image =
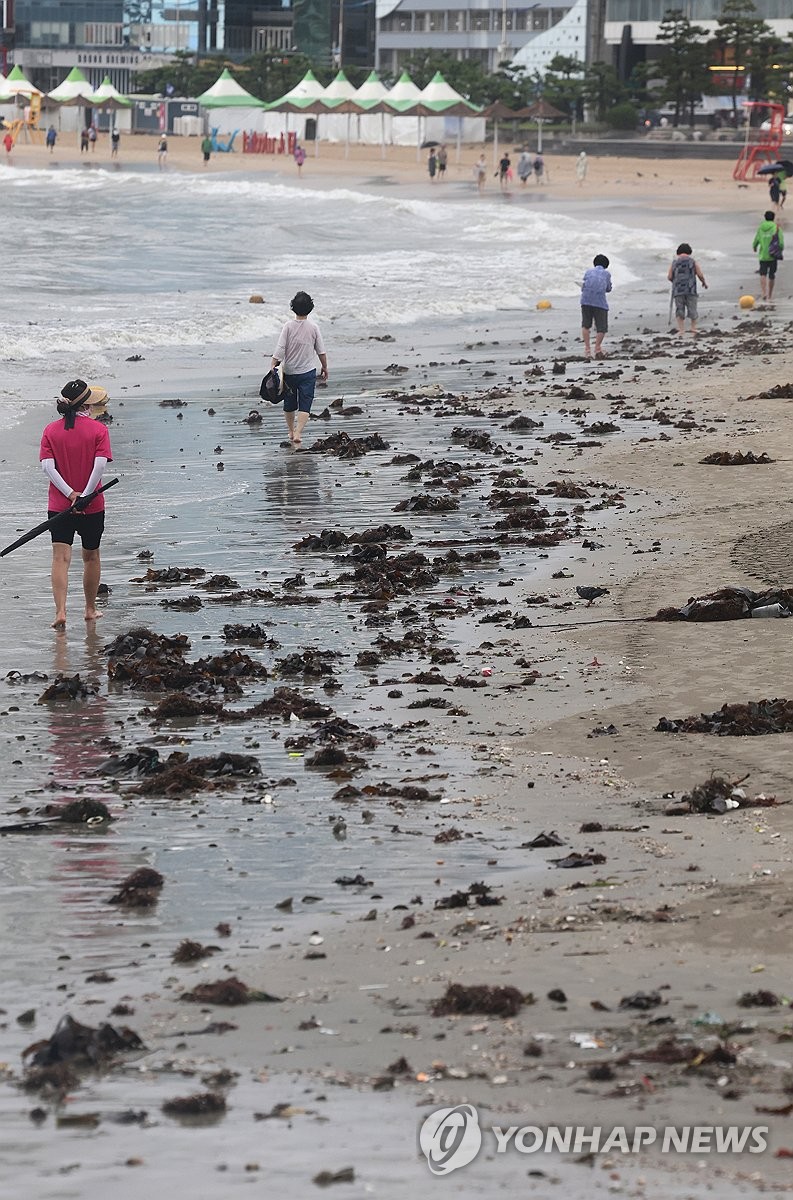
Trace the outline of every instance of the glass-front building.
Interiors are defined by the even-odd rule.
[[[14,27],[9,40],[9,59],[21,67],[37,86],[47,93],[57,86],[74,66],[80,67],[93,86],[98,86],[106,73],[115,85],[122,91],[129,91],[135,73],[151,64],[151,59],[129,35],[134,24],[151,18],[152,0],[17,0],[14,6]]]

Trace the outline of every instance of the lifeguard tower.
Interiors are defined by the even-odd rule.
[[[34,144],[43,144],[45,135],[38,125],[41,112],[41,94],[31,94],[25,107],[23,116],[6,123],[6,127],[15,144],[19,139]]]
[[[747,110],[758,109],[769,109],[770,120],[769,129],[751,129],[751,111],[747,111],[746,140],[733,170],[733,178],[739,181],[754,180],[760,168],[779,159],[784,133],[785,106],[781,103],[766,101],[746,101],[742,107]]]

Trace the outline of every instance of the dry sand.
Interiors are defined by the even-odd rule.
[[[765,206],[768,188],[761,182],[740,186],[732,180],[732,160],[649,159],[607,154],[603,145],[594,145],[588,159],[588,173],[582,187],[576,182],[575,156],[545,154],[546,172],[544,184],[514,182],[510,191],[515,195],[546,191],[555,198],[581,201],[618,200],[646,211],[657,208],[714,212],[754,212],[758,204]],[[463,145],[458,164],[454,145],[449,147],[448,180],[429,183],[423,150],[417,162],[415,147],[387,147],[385,158],[379,146],[350,146],[347,153],[343,144],[320,143],[317,155],[311,145],[300,178],[301,185],[310,187],[342,182],[355,186],[420,185],[427,196],[448,186],[462,184],[475,193],[472,168],[483,148],[490,164],[493,146]],[[10,161],[25,167],[53,167],[82,163],[85,167],[106,169],[145,168],[157,170],[157,137],[150,135],[124,135],[117,160],[111,159],[107,135],[100,135],[95,152],[81,153],[74,135],[61,135],[52,154],[43,146],[18,143]],[[216,152],[205,166],[197,138],[169,137],[166,169],[216,173],[244,171],[298,180],[298,171],[290,156]],[[490,197],[498,193],[498,182],[490,173],[483,196]],[[501,147],[509,150],[516,164],[518,152],[502,137]]]
[[[762,1155],[694,1160],[649,1155],[636,1162],[613,1155],[590,1162],[484,1159],[454,1177],[457,1196],[491,1195],[502,1185],[545,1198],[621,1193],[649,1197],[784,1195],[793,1189],[787,1164],[773,1153],[792,1144],[788,1116],[758,1115],[758,1107],[786,1109],[793,1069],[787,1004],[747,1010],[737,1005],[740,994],[763,988],[783,998],[791,994],[785,930],[790,910],[792,808],[748,809],[720,815],[664,815],[666,791],[679,795],[715,771],[786,801],[792,799],[791,734],[743,738],[655,733],[658,718],[714,711],[724,703],[793,695],[786,641],[793,625],[774,620],[700,624],[645,624],[641,617],[729,583],[791,585],[793,449],[786,399],[748,399],[769,383],[785,382],[790,364],[788,311],[785,305],[705,333],[696,344],[657,336],[630,343],[611,337],[608,362],[529,383],[543,403],[605,413],[626,430],[625,409],[669,411],[673,424],[588,448],[560,445],[527,471],[533,486],[555,477],[625,498],[618,508],[586,512],[587,535],[601,548],[586,551],[578,540],[559,555],[570,579],[518,582],[508,593],[511,610],[532,618],[528,628],[479,627],[469,663],[493,667],[487,690],[454,693],[472,720],[457,733],[440,714],[432,729],[438,742],[475,748],[482,784],[475,799],[452,801],[431,832],[456,829],[492,846],[492,883],[501,905],[438,911],[446,861],[459,852],[455,843],[437,845],[437,879],[431,895],[388,897],[386,908],[363,889],[357,919],[322,918],[321,958],[313,957],[305,920],[274,911],[270,949],[227,949],[216,964],[284,998],[281,1003],[232,1010],[236,1031],[196,1038],[187,1031],[229,1014],[177,1003],[186,982],[223,976],[213,965],[164,976],[159,988],[135,997],[134,1027],[161,1056],[175,1044],[183,1071],[224,1064],[267,1086],[267,1095],[309,1110],[292,1114],[288,1133],[313,1122],[319,1094],[352,1087],[362,1103],[336,1115],[318,1161],[307,1132],[296,1153],[308,1156],[290,1194],[309,1195],[314,1171],[355,1163],[358,1181],[333,1188],[338,1196],[403,1196],[410,1185],[434,1186],[408,1137],[415,1117],[442,1103],[475,1102],[486,1124],[771,1125],[771,1149]],[[766,195],[734,187],[730,165],[593,159],[584,190],[575,185],[573,159],[549,158],[548,194],[579,209],[628,200],[641,220],[656,208],[745,214],[749,226]],[[382,183],[385,173],[414,189],[424,176],[404,150],[386,160],[323,148],[318,161],[309,157],[301,185]],[[534,997],[513,1017],[432,1017],[428,1009],[450,983],[512,985]],[[498,861],[544,829],[559,832],[562,850],[523,850],[532,873],[514,878]],[[698,464],[708,451],[751,449],[776,459],[771,466],[720,468]],[[216,155],[208,169],[293,173],[292,163]],[[606,857],[598,867],[566,871],[544,864],[552,858],[590,848]],[[152,162],[155,141],[125,138],[120,165]],[[198,144],[170,140],[169,169],[196,164]],[[611,588],[590,610],[574,597],[576,583]],[[658,994],[648,1011],[620,1010],[620,1000],[638,991]],[[684,1055],[672,1064],[642,1057],[668,1038]],[[405,804],[393,813],[406,832],[426,820]],[[381,1131],[379,1146],[352,1138],[356,1121]],[[13,157],[22,165],[42,164],[44,149],[21,147]],[[540,672],[532,687],[520,687],[519,659]],[[445,186],[468,180],[473,147]],[[502,403],[535,410],[518,389]],[[230,1196],[231,1182],[209,1186],[206,1196]],[[65,163],[80,156],[60,143],[54,159]],[[570,1038],[590,1033],[600,1048],[586,1049]],[[581,834],[582,821],[620,828]],[[610,1066],[598,1080],[588,1073],[595,1062]],[[96,1010],[75,1007],[76,1014],[94,1024]],[[613,725],[617,733],[592,737],[593,728]],[[590,396],[567,398],[573,381]],[[149,1169],[165,1169],[159,1148]],[[539,590],[548,602],[525,604]]]

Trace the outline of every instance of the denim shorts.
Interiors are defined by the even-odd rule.
[[[284,374],[285,389],[284,394],[284,411],[291,412],[299,410],[306,413],[310,412],[315,393],[316,375],[316,368],[299,374]]]

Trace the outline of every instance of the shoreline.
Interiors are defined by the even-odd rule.
[[[781,1105],[784,1007],[759,1011],[760,1025],[732,1037],[739,1063],[710,1072],[642,1065],[636,1054],[669,1033],[713,1046],[714,1033],[691,1022],[716,1009],[728,1024],[742,1021],[737,996],[758,986],[786,994],[784,946],[756,925],[770,898],[783,903],[789,884],[790,817],[785,807],[710,816],[665,817],[655,810],[665,790],[684,791],[714,768],[786,798],[789,735],[743,739],[653,734],[655,720],[785,690],[788,672],[777,651],[785,623],[567,625],[571,619],[634,618],[747,575],[733,563],[733,546],[744,533],[779,523],[790,481],[784,401],[741,399],[758,391],[757,361],[785,372],[787,306],[732,324],[725,287],[723,316],[693,345],[647,334],[640,355],[627,333],[609,335],[609,361],[586,369],[569,343],[566,375],[553,376],[564,315],[556,313],[553,337],[523,356],[541,361],[543,375],[489,399],[480,361],[469,369],[473,400],[460,413],[422,385],[389,420],[414,453],[488,464],[486,455],[448,443],[452,427],[471,421],[507,441],[534,488],[561,477],[589,491],[580,533],[557,553],[573,577],[552,582],[542,562],[512,551],[504,593],[489,575],[480,590],[533,622],[523,627],[449,625],[452,641],[472,675],[487,660],[493,671],[486,688],[452,691],[473,725],[450,725],[430,708],[432,734],[452,760],[465,747],[484,773],[463,775],[468,788],[431,812],[383,805],[376,822],[440,880],[415,906],[407,867],[379,901],[364,888],[347,917],[269,913],[252,947],[239,940],[199,968],[171,968],[164,953],[179,925],[172,913],[150,965],[161,983],[139,994],[127,963],[116,988],[78,983],[86,957],[69,966],[71,1011],[93,1025],[113,1000],[131,994],[137,1011],[128,1021],[152,1048],[145,1093],[128,1072],[83,1085],[70,1104],[83,1111],[144,1105],[198,1088],[198,1079],[170,1080],[173,1059],[196,1074],[226,1064],[242,1072],[238,1103],[220,1126],[218,1143],[260,1104],[246,1097],[264,1070],[268,1096],[315,1109],[319,1091],[352,1087],[358,1100],[330,1124],[347,1131],[363,1110],[396,1106],[395,1144],[360,1154],[356,1183],[333,1194],[402,1196],[406,1182],[426,1180],[426,1167],[415,1160],[415,1122],[427,1105],[471,1099],[491,1113],[539,1111],[544,1119],[591,1125],[591,1112],[617,1123],[692,1123],[714,1112],[727,1123],[756,1123],[754,1105]],[[154,448],[178,464],[178,442],[200,448],[187,470],[208,487],[215,468],[214,442],[225,446],[218,504],[227,505],[232,475],[255,497],[260,475],[246,465],[248,393],[215,400],[214,388],[235,387],[228,367],[202,383],[205,401],[189,399],[181,427],[168,409],[158,414],[154,379],[148,380],[134,413],[110,403],[129,476],[143,477]],[[218,619],[166,614],[128,583],[141,540],[157,546],[157,566],[201,558],[218,570],[245,551],[243,538],[199,553],[195,540],[208,511],[197,506],[186,531],[163,514],[143,539],[121,529],[108,560],[114,591],[99,641],[104,644],[144,612],[160,632],[189,628],[196,653]],[[585,408],[586,415],[562,418],[577,429],[597,415],[622,426],[619,443],[587,447],[544,444],[538,459],[505,424],[465,414],[494,405],[527,413]],[[633,1167],[611,1162],[591,1172],[554,1162],[571,1197],[607,1193],[613,1172],[648,1196],[696,1193],[697,1168],[642,1160]],[[516,1019],[429,1017],[427,1009],[449,983],[497,980],[536,995]],[[203,1012],[170,999],[184,984],[221,976],[226,965],[244,980],[285,996],[283,1004]],[[125,1189],[123,1153],[139,1153],[155,1172],[195,1151],[195,1137],[160,1119],[117,1148],[101,1169]],[[467,843],[497,861],[484,879],[504,898],[500,906],[445,911],[431,906],[459,880],[480,878],[466,858]],[[768,1156],[721,1167],[720,1196],[787,1190],[785,1167]],[[363,493],[379,459],[317,464],[330,514]],[[556,828],[568,849],[594,849],[607,857],[604,868],[564,871],[546,866],[554,851],[519,851],[521,841]],[[408,659],[378,669],[395,681],[353,685],[350,697],[380,725],[393,719],[385,693],[396,684],[419,699],[421,686],[399,683]],[[697,465],[704,452],[725,447],[771,451],[772,467],[708,468]],[[360,401],[364,414],[310,426],[312,440],[343,429],[356,436],[382,425],[375,395]],[[268,415],[263,452],[284,489],[304,486],[302,453],[288,472],[277,467],[277,413]],[[26,610],[46,609],[41,555],[3,593],[22,591]],[[648,1017],[618,1011],[620,997],[660,988],[661,1001]],[[502,393],[515,346],[488,343],[478,353],[501,369],[492,382]],[[466,1195],[489,1194],[495,1175],[484,1160],[458,1180]],[[256,1150],[246,1125],[229,1181],[216,1194],[230,1194]],[[9,666],[37,669],[51,652],[33,644],[4,657]],[[575,599],[574,585],[605,582],[612,594],[589,611]],[[276,1177],[304,1189],[308,1181],[268,1142]],[[61,997],[39,998],[36,1036],[49,1036]],[[297,1114],[291,1128],[303,1153],[317,1154],[313,1123]],[[239,1031],[195,1037],[185,1031],[230,1016]],[[363,800],[347,808],[325,798],[326,815],[357,823]],[[397,602],[401,605],[437,603],[455,580]],[[315,508],[294,518],[294,540],[321,527]],[[319,928],[326,960],[305,958],[307,928]],[[603,1052],[583,1050],[569,1040],[578,1029],[596,1031]],[[646,404],[645,415],[668,408],[672,426],[622,416]],[[279,580],[308,564],[294,554],[270,570]],[[626,825],[632,832],[578,833],[581,822]],[[589,1065],[614,1062],[611,1084],[589,1079]],[[204,1170],[224,1157],[209,1135],[201,1151]],[[523,1053],[540,1033],[554,1038],[536,1060]],[[35,1035],[15,1028],[7,1039],[14,1052]],[[432,841],[452,823],[463,835],[457,843]],[[17,1097],[14,1130],[27,1129],[24,1098]],[[506,1178],[526,1185],[525,1164],[516,1159]],[[785,1121],[771,1120],[775,1146],[785,1145]],[[403,1054],[412,1070],[404,1078],[387,1068]],[[36,685],[12,694],[30,712]],[[673,1018],[668,1030],[648,1025],[657,1010]],[[526,596],[550,588],[546,605],[526,605]],[[589,738],[593,727],[612,723],[618,734]],[[602,523],[597,505],[620,492],[604,511],[620,519]],[[328,1168],[347,1166],[330,1140]],[[35,1139],[28,1138],[30,1178],[36,1179]],[[508,866],[522,855],[530,861],[514,880]],[[532,1193],[546,1197],[548,1178],[528,1182]],[[516,687],[530,668],[541,672],[532,686]],[[557,987],[569,997],[567,1005],[545,999]],[[737,1096],[722,1102],[722,1073]],[[72,1141],[89,1135],[59,1132],[70,1154]],[[144,430],[152,439],[135,452],[135,436]],[[603,542],[603,549],[583,551],[581,540]],[[256,511],[256,499],[245,501],[245,521]],[[189,748],[201,754],[199,725]],[[135,826],[134,804],[120,815]],[[226,815],[241,826],[245,808]],[[311,642],[297,628],[294,647]],[[221,425],[204,411],[217,404]],[[11,1019],[22,1004],[4,1002]],[[97,646],[94,671],[105,664]]]

